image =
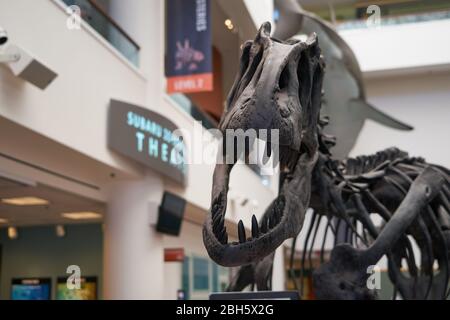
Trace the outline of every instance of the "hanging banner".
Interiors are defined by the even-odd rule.
[[[213,91],[212,56],[211,22],[210,17],[210,0],[167,0],[166,5],[166,56],[165,71],[167,79],[167,92],[170,93],[182,92],[187,93],[192,92]]]

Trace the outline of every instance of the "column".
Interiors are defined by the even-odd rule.
[[[273,265],[272,282],[272,287],[273,291],[282,291],[286,290],[285,282],[285,278],[286,270],[285,272],[284,253],[284,245],[282,245],[276,249]]]
[[[164,264],[162,235],[156,232],[154,226],[150,226],[151,216],[157,214],[157,207],[153,204],[161,202],[163,191],[163,183],[160,177],[154,174],[147,173],[142,179],[130,181],[120,181],[112,184],[108,191],[108,197],[107,212],[105,216],[104,233],[103,287],[105,299],[163,299],[164,293],[163,269]]]

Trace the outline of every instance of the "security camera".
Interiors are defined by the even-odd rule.
[[[15,45],[10,44],[0,54],[0,63],[6,63],[13,73],[15,75],[43,90],[57,77],[57,73],[56,73],[22,48]]]
[[[4,30],[1,26],[0,28],[0,46],[5,44],[8,40],[8,36],[6,30]]]

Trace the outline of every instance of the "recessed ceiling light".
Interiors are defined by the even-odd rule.
[[[8,223],[8,220],[3,218],[0,218],[0,224],[4,224]]]
[[[27,197],[23,197],[7,198],[1,199],[1,202],[7,204],[21,206],[31,206],[44,205],[48,205],[49,201],[46,200],[41,198],[29,196],[25,196]]]
[[[66,234],[66,233],[65,229],[63,225],[56,225],[55,229],[57,237],[60,237],[61,238],[65,236]]]
[[[13,239],[17,239],[19,235],[18,232],[17,228],[15,227],[9,227],[8,230],[8,238]]]
[[[102,217],[102,215],[98,213],[92,212],[70,212],[68,213],[62,213],[62,216],[68,219],[74,220],[93,219],[98,219]]]

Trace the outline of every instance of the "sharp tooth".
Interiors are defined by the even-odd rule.
[[[273,217],[274,217],[273,221],[274,225],[278,224],[281,220],[282,214],[282,210],[281,210],[277,207],[275,207],[274,213]]]
[[[270,218],[268,223],[269,229],[272,229],[275,225],[276,227],[277,222],[277,218],[276,217],[272,217],[271,220]]]
[[[226,244],[228,241],[228,236],[226,232],[226,228],[223,228],[218,238],[218,239],[222,244]]]
[[[220,223],[221,224],[223,224],[224,220],[224,215],[220,214],[218,214],[213,217],[213,224],[216,225]]]
[[[224,216],[222,215],[218,215],[213,218],[213,230],[216,235],[221,233],[220,232],[224,229]]]
[[[261,225],[260,232],[262,233],[266,233],[267,231],[267,221],[263,219],[261,223]]]
[[[218,203],[214,204],[212,208],[212,212],[213,218],[216,216],[219,210],[217,209],[219,209],[219,205],[217,204]]]
[[[220,211],[221,204],[222,198],[222,194],[220,194],[216,199],[213,204],[212,209],[212,213],[213,217],[217,216],[217,215]]]
[[[221,215],[219,214],[215,214],[213,217],[213,223],[216,224],[216,222],[220,219]]]
[[[273,223],[272,221],[274,220],[273,217],[269,217],[267,220],[267,230],[269,231],[271,228]]]
[[[252,218],[252,236],[253,238],[257,238],[259,235],[259,228],[257,220],[255,215],[253,215]]]
[[[266,143],[266,149],[265,154],[269,159],[271,156],[272,150],[271,143],[269,142]]]
[[[240,243],[244,243],[246,239],[245,229],[242,220],[240,220],[238,224],[238,233],[239,241]]]
[[[276,211],[275,211],[272,216],[270,220],[270,228],[271,228],[277,224],[279,220],[279,216],[278,216]]]

